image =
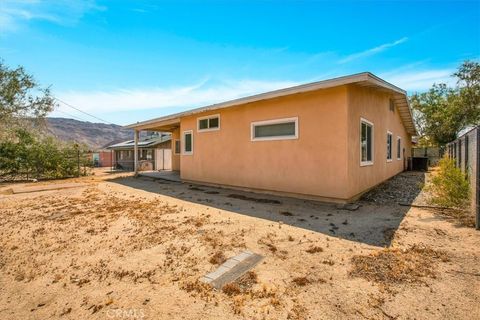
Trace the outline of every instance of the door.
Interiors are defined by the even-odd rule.
[[[163,149],[163,162],[164,170],[172,170],[172,150],[170,149]]]
[[[158,170],[171,170],[172,168],[172,156],[171,149],[156,149],[155,158],[155,164],[156,162],[155,169]]]
[[[164,159],[163,154],[163,149],[155,149],[155,170],[163,170],[164,165],[163,160]]]

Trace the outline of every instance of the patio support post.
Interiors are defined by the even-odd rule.
[[[139,131],[135,129],[134,132],[134,170],[135,176],[138,172],[138,147]]]

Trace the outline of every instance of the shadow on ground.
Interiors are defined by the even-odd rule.
[[[425,177],[425,173],[419,172],[404,172],[389,180],[366,194],[357,204],[361,206],[356,210],[340,209],[337,205],[313,201],[246,192],[235,190],[168,181],[146,177],[137,177],[117,178],[108,181],[121,185],[216,208],[252,217],[278,222],[340,238],[381,247],[390,246],[393,236],[409,209],[411,204],[420,193]]]

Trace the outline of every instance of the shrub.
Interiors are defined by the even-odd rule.
[[[439,161],[439,170],[433,177],[431,181],[431,189],[433,193],[433,197],[432,202],[435,204],[447,207],[454,207],[459,208],[467,206],[470,195],[470,189],[469,182],[465,174],[460,169],[455,166],[455,160],[445,157]]]
[[[79,165],[84,168],[89,162],[86,156],[85,148],[79,145],[63,143],[51,137],[44,138],[33,133],[23,129],[15,130],[15,134],[12,139],[0,141],[0,180],[13,180],[35,178],[40,179],[63,178],[86,174],[86,170],[79,170]]]

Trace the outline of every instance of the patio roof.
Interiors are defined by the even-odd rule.
[[[165,136],[157,138],[138,141],[138,147],[141,148],[152,147],[154,146],[168,141],[172,139],[170,135],[166,136]],[[133,149],[135,144],[135,140],[128,140],[126,141],[108,146],[107,149],[119,150],[120,149]]]
[[[264,100],[301,93],[351,84],[375,88],[393,93],[393,99],[399,111],[400,116],[408,132],[413,135],[417,134],[407,96],[406,91],[368,72],[356,74],[330,79],[296,86],[264,93],[197,108],[133,124],[125,126],[131,128],[138,130],[146,130],[171,131],[179,126],[180,118],[198,113],[226,108],[254,102]]]

